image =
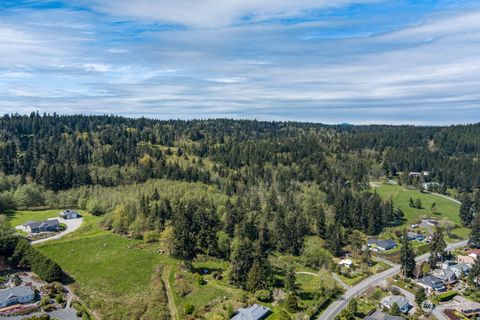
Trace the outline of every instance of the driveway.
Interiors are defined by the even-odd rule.
[[[65,309],[61,309],[55,310],[49,313],[48,313],[52,319],[71,320],[76,320],[80,319],[76,316],[76,312],[75,309],[71,308],[67,308]],[[46,312],[38,312],[30,314],[19,316],[4,317],[0,317],[0,319],[5,320],[20,320],[36,315],[34,316],[39,316],[45,313]]]
[[[81,225],[83,221],[83,217],[74,219],[65,219],[61,218],[57,217],[59,218],[51,218],[47,220],[56,219],[62,224],[64,224],[67,226],[65,230],[51,237],[34,241],[31,242],[31,244],[37,244],[52,240],[61,238],[62,237],[67,234],[71,233],[78,229]]]

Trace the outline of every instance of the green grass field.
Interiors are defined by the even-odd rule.
[[[6,215],[9,217],[11,226],[14,227],[22,224],[28,221],[41,221],[45,220],[49,218],[53,218],[57,217],[62,210],[54,209],[56,210],[50,210],[30,211],[26,210],[20,211],[15,211]]]
[[[469,231],[467,228],[461,226],[461,222],[459,216],[459,205],[452,201],[432,194],[422,193],[418,190],[412,189],[398,185],[383,184],[374,188],[382,198],[386,200],[392,198],[393,202],[395,208],[399,208],[404,212],[406,221],[408,225],[418,222],[423,217],[433,218],[439,220],[449,220],[457,226],[452,230],[452,234],[458,238],[465,239],[468,237]],[[413,208],[409,206],[409,201],[410,197],[414,199],[420,199],[422,203],[422,209]],[[438,210],[437,214],[432,213],[430,208],[435,201]]]

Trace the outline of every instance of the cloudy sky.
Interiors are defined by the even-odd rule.
[[[474,0],[209,0],[103,0],[28,1],[0,0],[0,113],[28,113],[32,111],[65,113],[114,114],[161,118],[215,118],[220,117],[271,120],[313,121],[327,123],[373,123],[448,124],[480,121],[480,1]]]

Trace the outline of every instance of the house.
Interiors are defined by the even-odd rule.
[[[393,316],[380,311],[375,311],[374,313],[364,318],[364,320],[404,320],[404,318],[399,316]]]
[[[467,251],[467,254],[475,259],[479,258],[477,257],[480,256],[480,249],[474,249],[476,250],[471,250]]]
[[[453,271],[458,279],[460,279],[462,275],[468,275],[472,267],[471,266],[471,265],[463,263],[457,263],[459,264],[451,265],[449,269]]]
[[[60,217],[64,219],[75,219],[79,217],[79,214],[75,211],[68,209],[59,214]]]
[[[230,319],[233,320],[260,320],[264,319],[271,313],[271,309],[257,304],[255,304],[247,308],[241,308],[235,311],[234,316]]]
[[[413,241],[413,240],[422,241],[426,238],[421,234],[413,232],[408,232],[407,235],[408,240]]]
[[[469,255],[460,255],[456,257],[458,258],[457,259],[458,263],[465,264],[473,265],[475,262],[475,258]]]
[[[464,316],[469,317],[473,316],[478,315],[480,314],[480,303],[469,300],[461,296],[458,295],[453,298],[453,300],[455,303],[455,310],[463,314]]]
[[[408,312],[411,307],[411,306],[406,298],[402,296],[396,295],[391,295],[386,297],[381,300],[381,306],[387,308],[387,309],[391,309],[394,304],[398,305],[400,311],[405,314]]]
[[[432,275],[441,280],[442,280],[445,285],[449,285],[454,284],[457,280],[456,273],[449,268],[447,269],[437,269],[432,271]]]
[[[36,233],[50,231],[57,231],[60,225],[58,220],[56,219],[50,219],[52,220],[48,220],[40,222],[31,221],[27,222],[22,225],[22,230],[23,230],[30,233]]]
[[[368,247],[369,247],[374,251],[385,251],[390,250],[396,247],[397,245],[395,241],[390,239],[388,240],[369,239],[368,242]]]
[[[437,182],[424,182],[426,183],[422,183],[422,189],[426,191],[432,190],[435,187],[441,185]]]
[[[445,291],[445,286],[442,280],[434,276],[430,275],[428,275],[418,280],[416,284],[422,287],[431,293],[437,291]]]
[[[350,259],[342,259],[339,263],[340,266],[344,266],[348,268],[349,268],[353,265],[353,261]]]
[[[447,260],[443,262],[442,265],[442,269],[448,269],[452,266],[458,264],[454,261]]]
[[[20,304],[29,303],[35,299],[35,293],[30,287],[26,286],[17,286],[19,287],[14,287],[6,289],[0,290],[0,308],[3,308],[7,306],[15,304]]]

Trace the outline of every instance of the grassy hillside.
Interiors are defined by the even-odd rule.
[[[462,226],[459,216],[459,205],[453,201],[431,194],[423,193],[418,190],[408,188],[403,186],[386,184],[382,184],[374,187],[381,197],[385,199],[393,199],[394,208],[399,208],[405,213],[406,224],[410,225],[417,222],[423,217],[428,217],[440,220],[448,220],[455,224],[456,228],[452,230],[452,235],[456,236],[463,239],[467,238],[469,233],[468,229]],[[422,204],[422,209],[413,208],[409,206],[409,198],[420,199]],[[434,202],[437,207],[437,213],[433,214],[430,208]]]

